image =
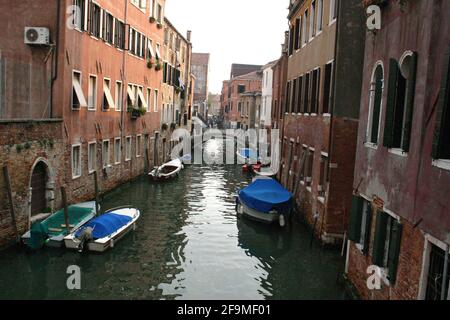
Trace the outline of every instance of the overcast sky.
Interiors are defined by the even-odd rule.
[[[281,45],[284,40],[284,32],[288,29],[287,13],[288,0],[166,0],[166,6],[165,13],[167,17],[184,36],[187,30],[192,30],[193,52],[207,52],[211,54],[210,69],[210,91],[214,93],[220,93],[223,80],[229,79],[231,63],[264,64],[279,58],[281,51]]]

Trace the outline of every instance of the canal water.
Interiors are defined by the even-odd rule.
[[[289,229],[282,229],[277,226],[268,226],[236,217],[234,194],[250,182],[252,178],[243,175],[238,165],[197,165],[186,167],[177,179],[166,183],[154,184],[143,178],[117,189],[106,196],[102,204],[104,209],[125,205],[133,205],[140,209],[142,215],[137,229],[118,242],[114,248],[103,254],[69,252],[62,249],[47,248],[31,254],[19,246],[0,252],[0,299],[6,299],[340,299],[345,299],[346,295],[337,280],[342,270],[343,260],[337,252],[322,249],[318,243],[310,244],[310,232],[295,221]],[[71,264],[81,267],[81,290],[67,290],[66,283],[68,276],[67,269]],[[221,157],[220,144],[213,141],[205,146],[211,157]]]

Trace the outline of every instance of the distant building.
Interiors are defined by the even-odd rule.
[[[208,99],[209,107],[209,115],[216,116],[220,116],[221,114],[221,95],[219,94],[210,94]]]
[[[192,53],[192,72],[196,78],[195,82],[194,93],[194,114],[198,114],[206,120],[208,113],[207,107],[207,103],[209,90],[209,75],[210,53]]]
[[[282,46],[282,50],[281,56],[274,64],[272,68],[273,69],[272,100],[272,114],[271,116],[272,128],[277,129],[283,129],[283,125],[282,122],[284,114],[284,109],[286,94],[287,75],[288,57],[288,43],[289,35],[287,31],[286,33],[285,42]],[[280,138],[284,137],[283,136],[282,132],[280,132]]]
[[[272,115],[273,91],[273,67],[277,61],[273,61],[262,67],[263,76],[262,81],[262,93],[261,108],[259,116],[259,122],[256,126],[260,128],[271,127]]]
[[[255,71],[260,71],[263,66],[259,65],[241,64],[235,64],[237,63],[231,65],[230,79],[254,72]]]
[[[238,119],[239,127],[244,130],[257,128],[256,124],[260,122],[261,95],[261,91],[249,91],[239,95],[238,106]]]

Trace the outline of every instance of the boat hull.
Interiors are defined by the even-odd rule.
[[[272,224],[280,221],[280,214],[276,213],[266,213],[260,212],[251,208],[250,208],[244,204],[243,204],[241,200],[240,199],[237,205],[237,213],[253,220],[261,222],[267,224]]]

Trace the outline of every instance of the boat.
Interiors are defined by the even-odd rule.
[[[149,174],[150,178],[155,181],[158,181],[170,179],[174,177],[176,177],[183,167],[183,165],[180,159],[176,159],[159,166],[152,170]]]
[[[31,226],[30,230],[22,236],[22,240],[26,245],[32,249],[40,249],[45,245],[51,247],[61,247],[64,243],[64,237],[69,234],[77,230],[95,216],[96,212],[96,202],[92,201],[68,206],[68,212],[69,230],[66,226],[64,208],[58,211],[41,221],[34,222]]]
[[[282,228],[286,223],[286,217],[289,215],[293,205],[293,195],[274,179],[265,177],[257,177],[250,185],[240,190],[236,199],[236,209],[238,216],[243,215],[255,220],[270,224],[278,222]]]
[[[192,158],[191,154],[186,154],[179,158],[181,161],[183,165],[190,164],[191,164],[192,160]]]
[[[238,160],[238,162],[243,162],[247,164],[248,163],[252,163],[256,164],[258,161],[258,156],[256,151],[252,149],[248,148],[241,148],[236,152]]]
[[[65,248],[77,250],[81,252],[86,248],[90,251],[97,252],[104,252],[110,248],[114,247],[115,243],[136,227],[136,223],[140,216],[140,212],[138,209],[131,207],[122,207],[118,208],[112,209],[86,223],[82,228],[68,235],[64,238]]]

